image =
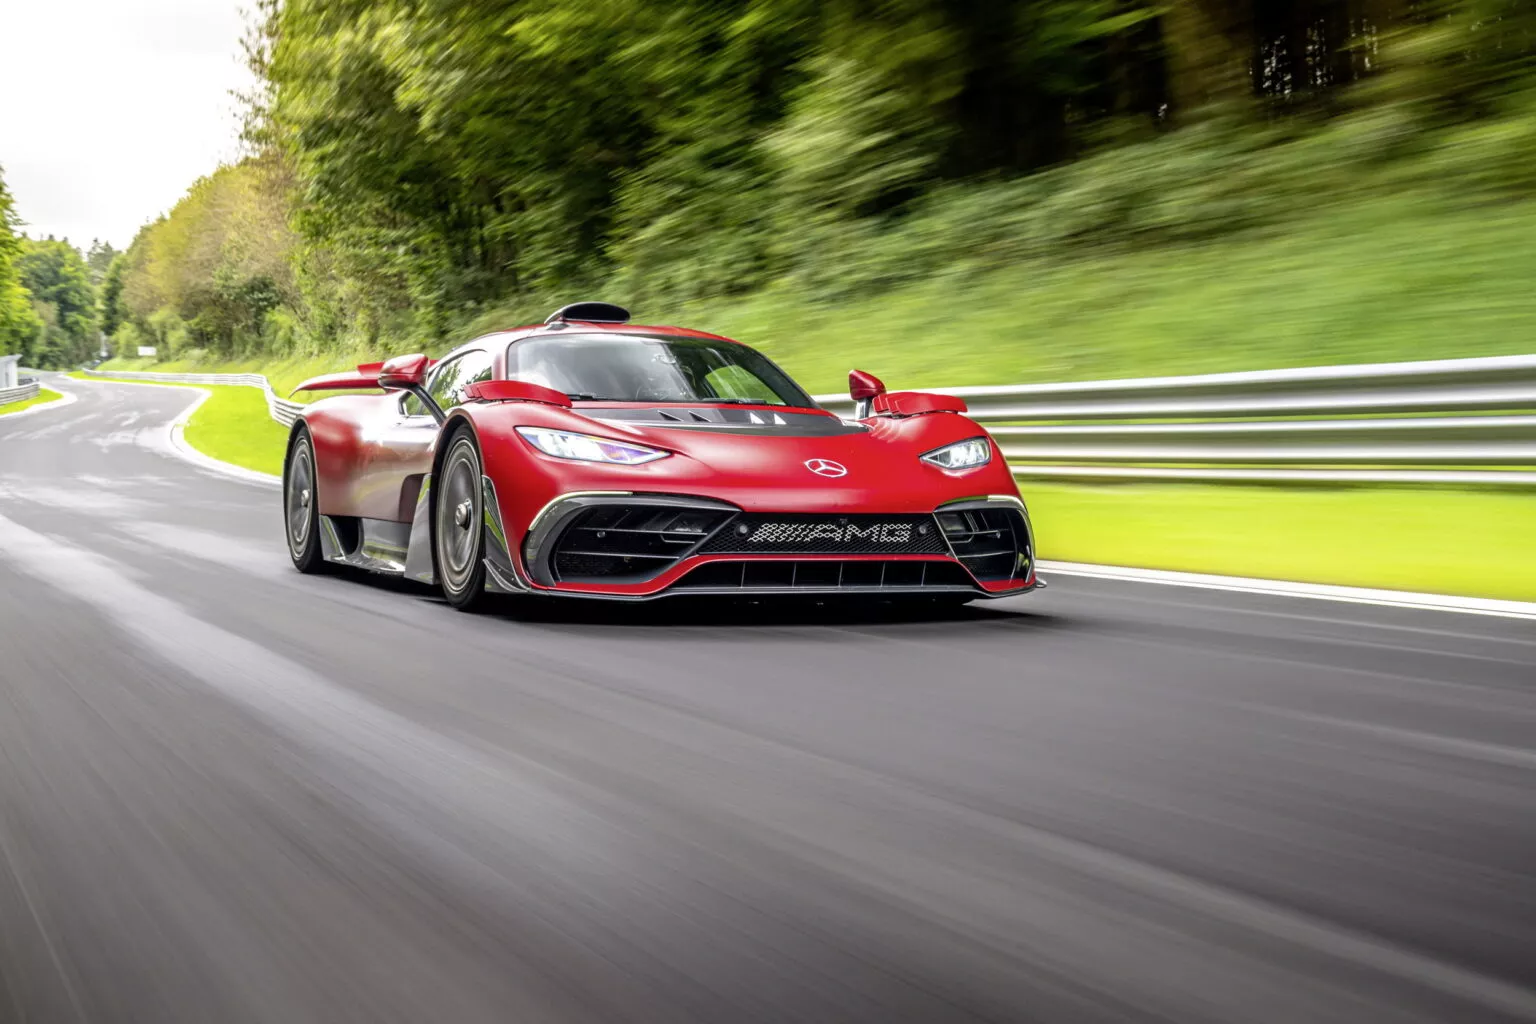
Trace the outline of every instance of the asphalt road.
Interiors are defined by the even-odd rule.
[[[208,475],[164,453],[164,425],[189,402],[185,391],[63,382],[79,402],[0,424],[0,1021],[373,1022],[709,1021],[1320,1022],[1536,1020],[1536,628],[1529,622],[1057,577],[1049,591],[931,621],[738,606],[554,607],[531,618],[465,615],[406,585],[296,575],[283,549],[278,491]]]

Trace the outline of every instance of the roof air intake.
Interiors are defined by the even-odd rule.
[[[629,321],[630,315],[628,310],[618,305],[602,302],[578,302],[562,307],[546,319],[545,324],[553,324],[571,321],[594,323],[614,323],[621,324]]]

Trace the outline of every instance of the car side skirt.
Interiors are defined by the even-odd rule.
[[[322,555],[327,561],[388,575],[405,575],[411,524],[382,520],[321,515],[320,520],[320,536]]]

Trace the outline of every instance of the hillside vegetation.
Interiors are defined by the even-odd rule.
[[[762,345],[818,391],[834,390],[855,363],[905,384],[957,384],[1526,351],[1536,253],[1536,114],[1531,68],[1536,19],[1528,4],[1500,0],[1230,3],[1213,0],[960,4],[951,0],[554,3],[265,1],[247,47],[263,85],[248,100],[249,158],[197,183],[173,211],[144,230],[103,282],[101,320],[122,353],[152,343],[163,361],[326,365],[389,352],[440,351],[476,332],[538,320],[569,299],[597,296],[629,305],[641,321],[689,323]]]

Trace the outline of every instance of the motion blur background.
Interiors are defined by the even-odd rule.
[[[244,156],[199,180],[125,249],[18,238],[11,213],[0,237],[0,351],[22,352],[24,365],[65,368],[94,357],[104,335],[110,368],[261,371],[281,390],[311,373],[378,355],[447,348],[485,330],[534,321],[575,296],[626,303],[640,322],[687,323],[759,345],[816,393],[835,391],[854,365],[902,387],[1001,384],[1532,352],[1536,308],[1536,7],[1525,0],[1012,0],[595,0],[259,1],[243,44],[252,84],[240,96]],[[1535,558],[1522,494],[1488,492],[1070,486],[1030,484],[1047,556],[1530,598]],[[217,454],[273,469],[283,448],[281,429],[257,423]],[[1477,547],[1439,536],[1446,518],[1474,525]],[[1301,561],[1259,557],[1254,538],[1271,551],[1326,550]],[[1408,565],[1395,554],[1404,547],[1436,551]],[[152,136],[135,159],[155,160]]]
[[[1350,377],[1300,414],[1261,404],[1313,392],[1263,374],[1239,410],[1186,412],[1171,434],[1229,446],[1222,477],[1152,477],[1199,460],[1129,456],[1122,478],[1062,476],[1090,459],[1018,459],[1010,448],[1108,424],[1120,446],[1169,424],[1047,412],[1068,388],[1009,393],[1021,408],[984,419],[1016,465],[1051,589],[953,611],[739,604],[508,608],[463,616],[421,588],[291,570],[276,479],[230,479],[173,457],[167,431],[197,397],[182,390],[54,376],[0,391],[0,1022],[486,1022],[1005,1021],[1212,1024],[1536,1023],[1536,606],[1390,595],[1375,605],[1126,581],[1126,565],[1536,602],[1536,0],[256,0],[241,49],[237,0],[0,0],[0,280],[0,366],[169,375],[247,373],[246,386],[214,383],[183,436],[208,456],[280,473],[288,431],[271,417],[299,379],[388,355],[429,352],[592,298],[757,345],[817,394],[839,393],[854,366],[906,390],[1488,357],[1473,374]],[[1318,457],[1276,454],[1302,437],[1331,448]]]

